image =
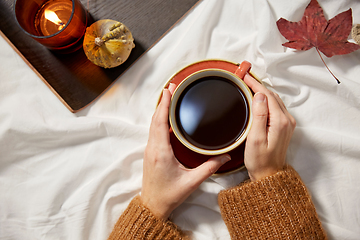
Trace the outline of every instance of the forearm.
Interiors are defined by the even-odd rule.
[[[289,167],[285,170],[255,182],[248,182],[231,189],[223,191],[219,194],[219,204],[223,218],[233,239],[310,239],[326,239],[326,235],[319,220],[310,196],[305,186],[300,177],[292,167]]]
[[[115,225],[108,239],[109,240],[143,239],[185,239],[189,239],[176,225],[169,221],[164,221],[155,217],[142,203],[139,196],[137,196],[132,200],[127,208],[121,216]]]

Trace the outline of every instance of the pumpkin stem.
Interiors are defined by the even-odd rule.
[[[100,47],[104,44],[104,40],[103,42],[102,38],[98,37],[96,38],[95,39],[95,44]]]
[[[104,42],[105,42],[111,39],[115,38],[121,34],[126,32],[124,25],[120,23],[117,23],[113,25],[108,29],[111,30],[100,39]]]

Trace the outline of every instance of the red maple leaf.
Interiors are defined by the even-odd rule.
[[[280,32],[289,42],[284,43],[283,46],[305,51],[315,47],[322,60],[329,71],[340,84],[340,82],[329,69],[323,59],[319,51],[320,51],[329,58],[335,55],[340,55],[347,54],[359,49],[359,45],[347,41],[349,35],[352,27],[352,10],[350,9],[339,14],[333,18],[327,21],[324,15],[323,10],[317,1],[318,0],[311,0],[311,1],[306,8],[302,19],[298,22],[291,22],[281,17],[277,22],[277,26]]]

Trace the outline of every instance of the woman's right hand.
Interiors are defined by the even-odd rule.
[[[248,74],[244,78],[244,82],[252,89],[255,94],[253,100],[252,106],[253,120],[252,126],[247,138],[245,149],[245,165],[248,171],[249,176],[252,181],[255,181],[274,174],[284,168],[287,149],[294,131],[296,124],[294,117],[288,112],[283,102],[277,94],[267,89],[261,84]]]
[[[192,192],[196,190],[201,183],[213,174],[225,163],[230,160],[230,156],[226,154],[209,158],[210,159],[196,168],[190,169],[186,168],[178,162],[175,156],[170,142],[169,125],[169,117],[168,112],[172,94],[177,86],[170,84],[169,89],[165,89],[160,103],[152,119],[148,143],[145,152],[143,164],[143,183],[141,195],[141,201],[157,218],[165,220],[169,217],[170,213],[183,202]]]

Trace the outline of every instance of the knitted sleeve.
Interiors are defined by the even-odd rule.
[[[234,188],[220,192],[218,198],[221,213],[232,239],[327,239],[318,217],[310,196],[305,186],[300,177],[292,167],[288,166],[284,170],[273,175],[255,182],[247,182]]]
[[[152,239],[156,240],[165,239],[182,239],[187,240],[188,238],[176,225],[169,221],[164,221],[155,217],[142,203],[139,196],[136,196],[130,203],[127,208],[120,217],[114,227],[108,239],[109,240],[130,240],[136,239],[143,240]]]

